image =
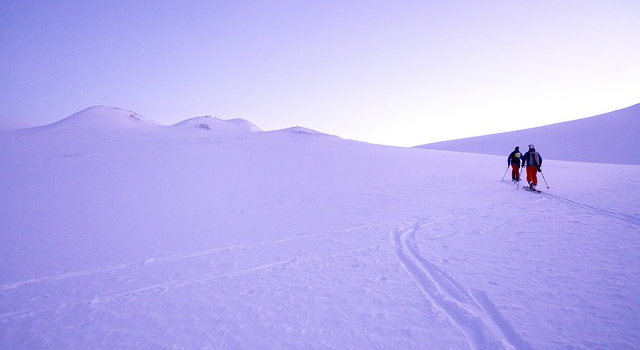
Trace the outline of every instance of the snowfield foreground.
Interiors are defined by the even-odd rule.
[[[515,145],[505,143],[505,157],[419,149],[395,148],[355,142],[301,128],[264,132],[238,119],[219,127],[221,120],[204,119],[164,127],[120,110],[94,108],[47,127],[0,133],[0,349],[638,349],[640,336],[640,166],[568,162],[545,159],[543,169],[549,190],[540,176],[542,194],[530,193],[500,180],[506,168],[506,156]],[[544,158],[544,145],[536,145]]]

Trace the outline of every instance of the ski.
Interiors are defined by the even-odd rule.
[[[511,180],[509,181],[505,180],[500,181],[506,185],[515,186],[515,188],[517,191],[520,187],[520,180]]]
[[[541,193],[541,191],[536,189],[534,189],[529,186],[523,186],[524,189],[531,192]]]

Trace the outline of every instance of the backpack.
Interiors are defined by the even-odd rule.
[[[512,157],[512,159],[511,157],[512,163],[516,163],[517,161],[519,164],[519,158],[521,157],[521,153],[519,152],[515,152]]]
[[[533,151],[529,153],[528,165],[531,166],[540,166],[540,157],[538,152],[534,151]]]

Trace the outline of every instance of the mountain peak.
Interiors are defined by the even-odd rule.
[[[53,128],[68,128],[97,129],[132,128],[148,125],[158,125],[155,122],[135,112],[120,108],[104,106],[92,106],[59,121],[49,125],[46,127]]]
[[[196,117],[188,119],[173,125],[175,127],[192,128],[210,131],[229,132],[260,132],[262,130],[249,121],[242,119],[232,119],[226,120],[210,116],[203,116],[201,117]]]

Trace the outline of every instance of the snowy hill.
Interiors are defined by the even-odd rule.
[[[209,132],[195,128],[202,120],[187,121],[188,128],[159,126],[126,111],[96,108],[54,126],[0,133],[0,349],[613,349],[635,349],[640,342],[640,166],[546,161],[542,194],[527,192],[500,180],[505,169],[504,156],[446,152],[426,149],[386,147],[350,141],[301,128],[271,132]]]
[[[124,128],[138,128],[157,125],[155,122],[143,116],[131,111],[119,108],[103,106],[93,106],[72,115],[55,123],[41,127],[46,129],[55,130],[69,129],[74,130],[87,129],[100,130],[108,132],[113,132],[116,130]]]
[[[502,155],[506,158],[515,146],[520,146],[523,151],[528,144],[534,144],[539,152],[547,159],[620,164],[640,164],[640,104],[627,108],[593,117],[524,130],[423,145],[418,147],[431,149]]]
[[[295,134],[305,135],[322,136],[333,136],[328,134],[327,134],[311,129],[303,127],[297,126],[293,127],[273,131],[274,133]]]
[[[261,131],[259,128],[250,122],[243,119],[238,119],[224,120],[214,117],[207,116],[205,117],[197,117],[185,120],[174,125],[174,126],[179,127],[193,128],[218,132],[257,132]]]

